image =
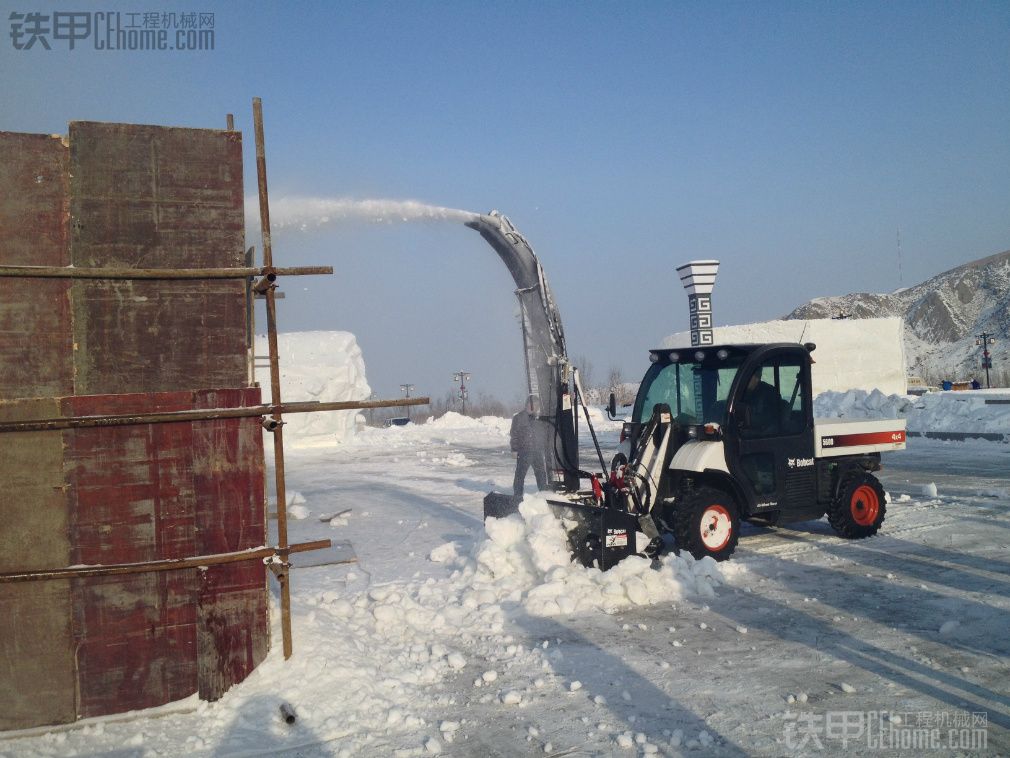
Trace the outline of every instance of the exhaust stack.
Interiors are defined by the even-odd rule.
[[[711,296],[719,266],[719,260],[698,260],[686,263],[676,269],[684,289],[688,292],[689,303],[691,343],[692,347],[714,344]]]

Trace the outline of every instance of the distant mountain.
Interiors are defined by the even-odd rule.
[[[909,374],[919,375],[933,383],[946,378],[953,380],[979,377],[984,386],[984,371],[981,367],[981,349],[975,345],[975,335],[985,331],[993,334],[998,342],[989,348],[993,358],[992,378],[994,386],[999,382],[1005,384],[1010,376],[1010,250],[941,273],[918,285],[886,294],[869,294],[863,293],[817,298],[797,308],[784,318],[791,319],[834,318],[844,315],[850,318],[897,316],[904,319],[906,359]]]

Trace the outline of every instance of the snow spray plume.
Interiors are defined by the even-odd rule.
[[[408,200],[325,198],[290,196],[272,200],[270,206],[271,224],[274,229],[294,228],[307,229],[347,220],[367,221],[377,223],[391,223],[417,221],[439,221],[466,222],[477,218],[478,214],[467,211],[436,206]],[[246,208],[253,209],[258,207],[256,199],[247,199]]]

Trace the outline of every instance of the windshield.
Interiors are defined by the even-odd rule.
[[[681,424],[724,423],[726,402],[732,382],[743,360],[744,355],[730,355],[725,360],[707,359],[701,362],[685,361],[677,363],[655,363],[649,370],[643,380],[634,408],[633,422],[646,422],[651,418],[655,405],[663,403],[669,405],[675,420]]]

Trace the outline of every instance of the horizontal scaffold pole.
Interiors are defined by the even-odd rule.
[[[330,539],[293,544],[284,549],[267,546],[240,551],[183,558],[167,559],[130,563],[74,566],[57,569],[50,569],[5,573],[0,573],[0,584],[5,583],[44,580],[144,573],[185,569],[278,557],[281,561],[286,561],[288,554],[329,548],[333,545]],[[344,559],[333,563],[353,563],[356,559]]]
[[[269,404],[243,407],[186,410],[151,413],[77,416],[19,421],[0,421],[0,433],[13,432],[31,432],[61,430],[77,428],[92,428],[225,419],[257,417],[275,414],[320,412],[423,405],[429,404],[431,398],[425,397],[382,400],[318,402],[312,401],[283,403],[278,406]]]
[[[329,266],[299,267],[183,268],[135,268],[123,267],[89,268],[34,266],[0,266],[0,277],[126,280],[182,280],[237,279],[256,277],[268,277],[271,281],[280,276],[324,275],[333,274],[333,268]]]

